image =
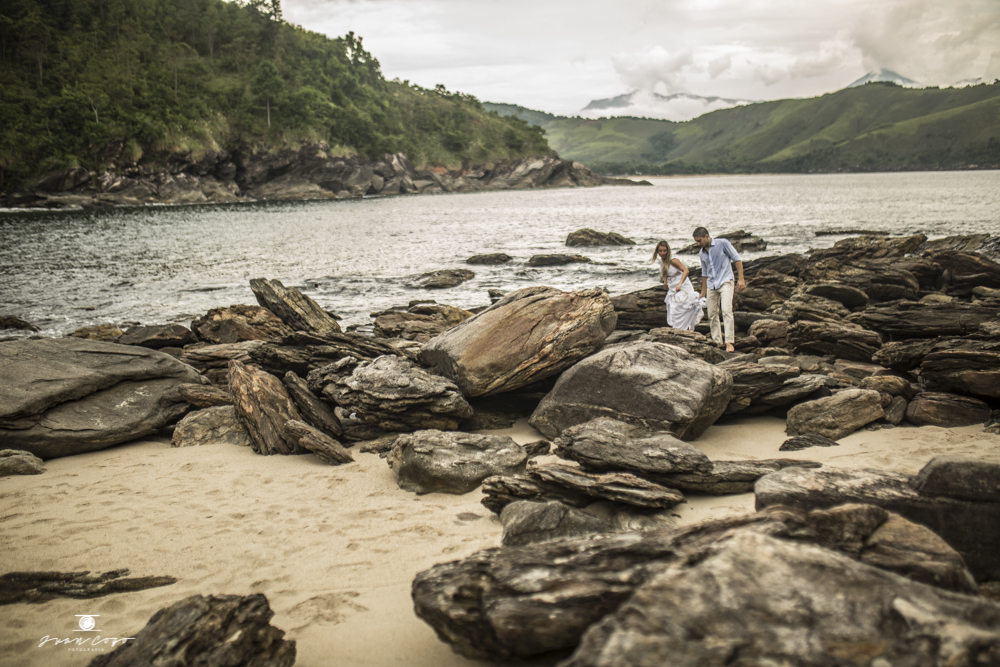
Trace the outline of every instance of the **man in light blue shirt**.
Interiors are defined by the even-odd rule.
[[[732,304],[733,298],[734,276],[731,263],[735,263],[739,277],[735,287],[742,292],[745,288],[743,265],[739,254],[727,239],[713,239],[706,228],[699,227],[693,231],[694,240],[701,248],[699,255],[702,273],[701,297],[707,300],[709,320],[712,338],[718,345],[724,343],[719,320],[719,315],[721,310],[725,334],[725,343],[727,352],[734,352],[734,321]]]

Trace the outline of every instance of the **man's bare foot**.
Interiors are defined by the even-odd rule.
[[[731,343],[727,343],[726,346],[726,351],[729,352],[735,352],[735,349],[733,344]]]

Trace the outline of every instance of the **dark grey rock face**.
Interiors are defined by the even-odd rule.
[[[526,265],[530,267],[549,266],[559,266],[574,263],[592,263],[591,259],[585,256],[576,254],[542,254],[536,255],[529,258]]]
[[[626,665],[675,665],[679,667],[721,667],[732,664],[736,652],[741,665],[788,664],[798,665],[869,664],[874,654],[889,664],[937,665],[991,663],[1000,658],[1000,605],[981,598],[951,594],[860,563],[843,554],[811,545],[797,545],[764,534],[739,534],[707,558],[692,565],[665,569],[637,589],[633,597],[613,614],[587,631],[577,651],[562,667],[606,667]]]
[[[285,387],[278,378],[259,369],[234,360],[229,362],[229,387],[236,416],[244,426],[250,438],[250,446],[256,453],[264,455],[280,454],[284,455],[299,454],[304,451],[298,444],[296,438],[286,433],[285,423],[292,420],[301,421],[301,416]]]
[[[513,390],[557,374],[600,348],[615,326],[616,318],[608,296],[599,290],[565,292],[547,287],[532,287],[511,292],[488,309],[438,336],[421,349],[420,361],[455,382],[467,397],[484,396]]]
[[[926,356],[921,364],[921,379],[930,390],[953,391],[987,397],[1000,398],[1000,351],[976,350],[948,350],[937,352],[932,352]]]
[[[506,506],[500,514],[500,519],[504,527],[502,541],[505,546],[518,546],[555,539],[610,531],[614,528],[609,522],[580,510],[555,501],[541,503],[526,501],[517,501]]]
[[[606,418],[599,418],[567,429],[553,441],[555,452],[559,457],[578,462],[585,470],[598,471],[618,470],[643,475],[711,471],[712,464],[708,457],[696,447],[682,441],[668,433],[654,433],[645,428]]]
[[[798,404],[788,411],[786,433],[791,436],[807,434],[814,434],[837,440],[882,417],[884,412],[881,406],[881,395],[875,390],[847,389],[830,396]]]
[[[387,460],[397,475],[397,482],[401,489],[418,493],[441,493],[464,494],[476,489],[485,478],[495,475],[515,475],[524,471],[527,461],[527,453],[508,436],[484,435],[424,430],[398,437]]]
[[[275,342],[292,333],[292,329],[267,309],[260,306],[242,305],[233,305],[228,307],[213,309],[191,323],[191,329],[204,341],[216,344],[226,344],[252,340]]]
[[[394,356],[381,356],[372,361],[360,363],[348,377],[336,379],[334,390],[324,389],[324,393],[347,412],[356,414],[358,419],[386,431],[408,432],[423,429],[456,430],[461,421],[473,416],[473,410],[463,397],[456,385],[448,379],[428,372],[410,361]]]
[[[894,582],[894,592],[929,591],[927,599],[961,600],[973,617],[986,611],[985,623],[997,623],[1000,605],[932,588],[855,562],[874,550],[884,555],[895,572],[907,569],[922,580],[940,575],[940,585],[963,591],[975,590],[957,553],[938,543],[929,549],[910,550],[913,535],[895,528],[880,532],[894,517],[888,511],[868,505],[849,505],[829,510],[806,511],[779,507],[755,514],[705,522],[678,530],[666,528],[637,532],[606,533],[478,552],[465,559],[439,565],[417,575],[412,590],[416,613],[461,655],[477,658],[506,659],[529,657],[576,646],[587,630],[616,610],[662,572],[686,571],[722,552],[743,553],[751,560],[760,556],[760,568],[766,569],[767,557],[783,547],[756,548],[751,540],[759,535],[788,546],[789,562],[824,552],[817,562],[832,565],[831,571],[818,579],[837,578],[837,585],[862,596],[875,577]],[[812,600],[812,596],[796,597],[796,588],[764,577],[768,583],[737,604],[746,613],[776,605],[795,610],[794,600]],[[747,575],[737,568],[725,568],[719,582],[700,582],[701,593],[675,596],[678,605],[696,613],[702,604],[689,605],[687,601],[714,598],[721,587],[735,592]],[[658,655],[654,661],[612,663],[653,665],[676,664]],[[576,655],[599,655],[603,649],[590,643],[591,650]],[[697,642],[714,647],[713,635],[701,636]],[[823,589],[823,597],[837,598],[840,591]],[[712,630],[722,639],[728,636],[722,628]],[[866,607],[864,596],[852,603]],[[673,599],[672,594],[664,590],[663,597]]]
[[[258,667],[292,667],[296,656],[295,642],[283,639],[285,632],[269,624],[273,614],[264,594],[246,596],[226,595],[189,597],[157,612],[135,638],[109,653],[97,656],[89,667],[122,667],[138,665],[242,665]]]
[[[621,246],[625,246],[636,245],[634,241],[614,232],[599,232],[588,228],[584,228],[573,232],[568,235],[566,240],[565,245],[571,247]]]
[[[168,423],[184,415],[191,408],[180,394],[181,385],[205,382],[194,369],[159,351],[70,337],[63,339],[18,340],[0,343],[0,439],[7,447],[28,451],[45,459],[97,450],[155,433]]]
[[[205,408],[192,412],[185,416],[176,426],[173,433],[171,443],[173,447],[182,447],[219,444],[242,446],[250,446],[250,437],[246,429],[237,417],[232,405]]]
[[[732,395],[732,378],[729,373],[692,356],[679,348],[656,342],[637,342],[610,346],[576,364],[561,375],[554,388],[540,403],[528,422],[547,437],[553,438],[567,428],[602,416],[659,431],[667,431],[684,440],[693,440],[702,434],[724,411]]]
[[[465,269],[444,269],[439,271],[423,274],[417,281],[418,286],[428,289],[441,289],[454,287],[475,277],[475,272]]]
[[[340,438],[343,433],[341,426],[332,406],[322,401],[312,393],[305,381],[290,370],[283,378],[283,382],[289,394],[296,405],[305,422],[334,438]]]
[[[497,265],[509,262],[514,258],[504,253],[490,253],[488,254],[483,254],[470,257],[466,260],[466,263],[472,265]]]
[[[856,325],[800,321],[790,326],[787,332],[787,340],[794,352],[821,355],[833,355],[839,358],[871,363],[873,354],[881,347],[882,341],[881,335],[873,331],[866,330]]]
[[[711,495],[725,495],[746,493],[752,491],[757,480],[764,476],[787,467],[805,467],[812,468],[819,467],[820,463],[788,459],[771,459],[754,461],[715,461],[708,472],[677,473],[657,476],[658,481],[681,491]]]
[[[1000,461],[989,461],[957,456],[936,456],[910,481],[910,486],[923,496],[944,496],[964,500],[1000,503]]]
[[[27,451],[5,449],[0,451],[0,477],[13,475],[40,474],[44,472],[44,465],[41,459]]]
[[[884,508],[933,531],[961,555],[972,574],[981,582],[1000,578],[1000,503],[994,502],[961,500],[944,496],[929,496],[919,493],[910,486],[910,477],[901,474],[872,470],[855,470],[788,468],[760,478],[755,487],[757,510],[777,505],[809,509],[826,508],[845,503],[865,503]]]

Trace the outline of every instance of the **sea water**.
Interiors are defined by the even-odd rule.
[[[214,307],[256,303],[248,284],[251,278],[271,278],[299,288],[341,319],[344,326],[371,324],[371,313],[426,299],[467,308],[489,304],[488,291],[547,285],[566,290],[602,287],[614,296],[657,284],[657,268],[650,262],[654,244],[663,237],[677,250],[690,244],[693,228],[704,225],[713,235],[742,229],[768,241],[765,252],[744,253],[744,260],[827,247],[844,236],[817,236],[817,232],[850,229],[880,230],[895,235],[924,234],[931,238],[957,234],[1000,233],[1000,171],[854,174],[722,176],[652,179],[653,187],[606,187],[362,198],[335,201],[139,207],[67,212],[30,210],[0,212],[0,315],[15,315],[38,326],[44,335],[62,335],[84,326],[107,323],[184,324]],[[635,247],[566,248],[567,234],[584,227],[621,234],[636,241]],[[422,273],[449,268],[471,268],[476,277],[452,289],[426,290],[416,285]],[[532,254],[583,253],[594,263],[534,268],[525,265]],[[513,256],[512,262],[496,266],[470,266],[464,262],[472,255],[500,252]],[[681,255],[683,262],[697,264],[695,255]]]

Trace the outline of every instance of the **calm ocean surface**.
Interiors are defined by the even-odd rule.
[[[815,236],[816,231],[857,228],[887,231],[895,235],[925,233],[929,238],[979,232],[1000,233],[1000,171],[819,175],[768,175],[654,179],[654,187],[618,187],[409,196],[323,202],[154,207],[84,212],[0,211],[0,315],[16,315],[33,323],[49,335],[62,335],[83,326],[105,323],[184,323],[214,307],[255,302],[248,280],[265,276],[299,288],[343,319],[342,325],[370,323],[370,313],[424,298],[468,308],[488,304],[487,289],[509,290],[541,284],[567,289],[602,287],[616,295],[656,284],[656,269],[649,261],[655,241],[665,237],[675,248],[688,245],[695,226],[705,226],[714,234],[743,229],[769,241],[766,252],[744,254],[744,259],[831,246],[841,236]],[[566,234],[583,227],[621,233],[639,244],[623,248],[566,248]],[[471,268],[477,276],[457,288],[424,291],[413,284],[422,273],[445,268]],[[589,255],[596,263],[532,269],[524,264],[535,253],[575,253]],[[466,266],[468,256],[503,251],[515,259],[497,267]]]

